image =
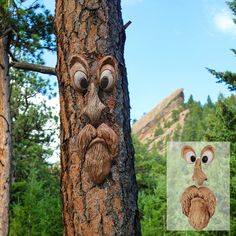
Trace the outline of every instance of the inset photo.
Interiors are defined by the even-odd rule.
[[[226,142],[169,142],[167,150],[167,230],[174,231],[189,231],[193,230],[202,231],[230,231],[230,143]]]

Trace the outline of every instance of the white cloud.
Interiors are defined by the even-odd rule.
[[[220,11],[215,13],[213,17],[214,17],[214,24],[217,29],[222,32],[234,34],[236,35],[236,26],[233,21],[232,18],[233,18],[232,14],[225,8]]]

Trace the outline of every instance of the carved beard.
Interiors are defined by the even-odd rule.
[[[79,134],[78,138],[78,142],[79,150],[83,157],[85,157],[85,168],[90,178],[93,182],[97,184],[101,184],[105,179],[110,172],[111,167],[111,163],[117,154],[118,144],[118,136],[110,127],[103,123],[96,129],[91,125],[89,124],[84,127]]]
[[[183,213],[188,217],[189,224],[195,229],[200,230],[204,228],[208,225],[210,218],[214,215],[216,203],[216,199],[214,194],[211,190],[206,187],[202,187],[198,188],[195,185],[188,187],[184,192],[181,197],[181,201],[182,209]]]

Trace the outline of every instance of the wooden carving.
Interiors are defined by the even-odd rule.
[[[216,199],[214,194],[209,188],[205,187],[201,187],[197,188],[195,185],[188,187],[184,192],[181,197],[181,201],[182,209],[183,213],[188,217],[189,224],[195,229],[200,230],[204,228],[208,225],[210,218],[214,215],[216,203]]]
[[[140,235],[139,214],[137,204],[137,186],[134,168],[134,152],[131,140],[130,113],[130,107],[127,75],[124,57],[125,27],[121,17],[121,0],[115,0],[92,1],[88,0],[79,1],[61,0],[56,0],[56,10],[55,21],[57,40],[57,75],[59,84],[60,104],[60,117],[61,125],[60,129],[61,171],[61,189],[63,204],[64,235],[90,235],[94,236],[103,235]]]
[[[109,175],[113,159],[116,157],[118,149],[118,133],[113,121],[113,115],[114,103],[111,98],[113,97],[117,78],[117,70],[116,61],[112,56],[107,56],[97,61],[94,67],[90,68],[86,60],[81,56],[76,56],[72,58],[70,63],[71,67],[70,74],[73,87],[81,94],[84,100],[81,115],[83,119],[87,120],[87,124],[83,127],[76,138],[79,152],[79,156],[85,164],[85,168],[90,178],[95,184],[102,184],[108,175]]]
[[[199,187],[193,185],[186,188],[181,197],[181,204],[183,213],[188,217],[188,222],[193,228],[197,230],[201,230],[205,228],[208,224],[210,219],[214,214],[216,205],[216,198],[213,192],[206,186],[202,186],[204,182],[207,178],[206,174],[202,170],[201,163],[208,164],[214,159],[214,150],[212,146],[208,145],[204,147],[199,158],[196,155],[194,149],[190,146],[184,146],[182,150],[182,156],[187,163],[194,164],[194,172],[192,177],[193,181],[195,181]]]

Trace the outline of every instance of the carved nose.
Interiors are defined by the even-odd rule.
[[[201,164],[201,160],[198,158],[195,163],[193,176],[192,177],[193,181],[197,181],[195,182],[199,185],[202,185],[204,182],[205,181],[207,180],[207,176],[205,174],[202,170]]]
[[[89,118],[92,125],[97,125],[99,122],[101,115],[102,111],[104,110],[105,106],[101,101],[98,96],[98,93],[96,88],[94,84],[92,83],[90,87],[90,90],[88,96],[88,102],[84,112],[85,115]]]

